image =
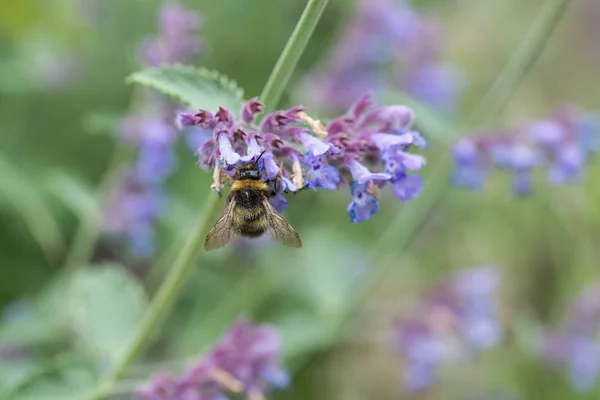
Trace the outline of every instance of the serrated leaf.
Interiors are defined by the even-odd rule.
[[[194,110],[200,109],[215,110],[219,107],[227,108],[235,112],[241,110],[243,103],[243,92],[235,82],[217,72],[206,69],[180,65],[173,65],[160,68],[147,69],[134,73],[127,78],[128,82],[135,83],[150,87],[162,93],[170,96],[182,102]]]
[[[74,279],[67,298],[68,317],[74,330],[83,346],[102,359],[113,361],[118,357],[127,345],[135,332],[148,304],[147,298],[142,285],[121,266],[113,264],[91,267],[78,273]]]
[[[53,215],[47,204],[43,201],[43,197],[35,184],[22,174],[18,170],[8,159],[0,155],[0,196],[9,202],[20,215],[27,225],[33,237],[39,244],[49,262],[53,262],[57,255],[64,247],[64,240],[58,224],[55,220]]]

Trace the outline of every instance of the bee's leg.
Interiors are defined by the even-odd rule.
[[[273,179],[273,189],[272,196],[274,196],[281,192],[282,182],[282,180],[283,162],[282,162],[277,174]]]

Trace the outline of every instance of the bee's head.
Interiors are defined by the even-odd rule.
[[[260,179],[260,173],[256,165],[254,163],[241,167],[239,170],[239,175],[240,179],[247,179],[256,180]]]
[[[244,179],[259,180],[260,178],[260,171],[258,166],[258,162],[264,153],[264,150],[258,157],[255,161],[238,169],[240,179]]]

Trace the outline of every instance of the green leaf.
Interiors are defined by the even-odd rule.
[[[59,253],[64,247],[64,240],[59,227],[50,209],[43,200],[43,197],[38,189],[36,184],[23,175],[8,159],[0,154],[0,197],[10,202],[26,223],[34,238],[39,244],[49,262],[54,262]]]
[[[10,345],[23,346],[32,346],[59,341],[66,338],[67,328],[64,309],[64,294],[71,282],[71,273],[61,273],[53,278],[36,297],[16,301],[10,304],[0,321],[0,342]]]
[[[215,110],[219,107],[227,108],[236,112],[241,109],[243,102],[243,92],[235,82],[215,71],[211,71],[206,69],[180,65],[173,65],[160,68],[147,69],[134,73],[127,78],[128,83],[135,83],[150,87],[160,92],[170,96],[182,102],[194,110],[200,109]]]
[[[0,393],[4,390],[8,390],[16,386],[39,368],[39,363],[34,359],[27,357],[19,357],[17,358],[4,360],[0,360]]]
[[[80,400],[88,397],[91,392],[98,377],[98,371],[94,364],[78,355],[71,354],[60,357],[47,363],[31,373],[12,389],[9,393],[1,398],[11,400]]]
[[[138,325],[148,305],[147,298],[141,284],[125,270],[122,266],[109,264],[87,268],[77,273],[67,296],[67,312],[73,329],[84,346],[95,355],[113,361],[118,358],[136,331]]]

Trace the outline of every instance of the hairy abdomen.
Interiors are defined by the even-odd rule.
[[[253,237],[259,237],[265,232],[268,227],[268,223],[266,214],[261,204],[262,204],[264,194],[258,190],[250,191],[246,191],[243,189],[237,192],[235,196],[236,204],[232,221],[236,231],[242,236]]]

